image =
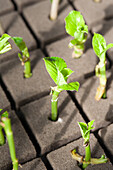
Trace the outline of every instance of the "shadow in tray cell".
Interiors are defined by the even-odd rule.
[[[67,3],[63,5],[58,11],[58,16],[60,16],[60,14],[70,5]],[[62,0],[61,3],[60,2],[59,7],[62,3]]]
[[[71,113],[70,114],[70,115],[68,119],[65,123],[63,127],[60,132],[55,135],[54,141],[53,144],[56,140],[60,140],[62,137],[62,135],[63,137],[71,123],[76,115],[77,114],[77,110],[75,110]],[[67,112],[63,113],[66,114],[66,113]],[[70,134],[70,136],[71,136],[71,135]],[[73,136],[73,135],[72,134],[72,136]]]
[[[5,32],[8,32],[13,26],[17,20],[18,15],[16,13],[12,18],[10,22],[10,24],[9,22],[5,29]]]
[[[108,121],[112,123],[113,121],[113,105],[111,104],[110,103],[109,109],[106,115],[105,120]]]
[[[66,114],[67,113],[63,114],[63,109],[64,111],[65,107],[70,101],[71,100],[69,96],[68,96],[63,100],[62,104],[58,107],[58,114],[59,112],[58,118],[59,116],[63,118],[64,116],[65,118]],[[61,95],[62,95],[62,94],[61,93]],[[60,97],[60,96],[59,95],[59,97]]]
[[[83,96],[82,94],[80,105],[81,103],[81,106],[88,97],[90,93],[91,89],[94,85],[96,81],[96,79],[92,78],[90,82],[87,86],[86,88],[85,86],[86,91],[85,89]],[[81,87],[83,85],[82,83]]]
[[[31,58],[31,67],[32,73],[37,64],[42,58],[39,56],[39,58],[37,54],[32,60]],[[32,56],[31,57],[32,59]]]
[[[105,10],[105,18],[110,18],[113,17],[113,15],[111,11],[113,11],[113,4],[110,4]],[[106,17],[106,16],[107,16],[108,17]]]

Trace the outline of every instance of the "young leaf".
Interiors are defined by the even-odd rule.
[[[50,57],[50,61],[51,59],[53,63],[54,61],[55,67],[56,65],[57,70],[61,71],[65,68],[67,68],[66,62],[61,58],[59,57]]]
[[[105,51],[104,50],[106,49],[106,42],[104,38],[101,34],[95,33],[94,34],[92,42],[93,48],[97,56],[100,57],[101,53]]]
[[[85,139],[85,134],[87,130],[87,124],[83,122],[78,122],[78,124],[80,128],[81,133],[83,138]]]
[[[74,71],[72,71],[72,70],[68,68],[64,68],[61,72],[63,75],[65,79],[66,82],[68,78]]]
[[[88,129],[93,129],[95,127],[92,127],[95,120],[91,120],[93,121],[88,122]]]
[[[65,19],[66,24],[65,29],[66,27],[66,32],[72,36],[74,36],[74,35],[76,31],[80,32],[84,32],[88,33],[88,27],[85,26],[85,23],[83,17],[80,13],[81,12],[76,11],[72,10],[74,11],[71,11],[67,17]]]
[[[112,42],[111,44],[108,44],[106,48],[105,48],[103,52],[105,52],[109,49],[113,47],[113,46]],[[102,54],[102,53],[101,52],[101,54]]]
[[[57,84],[57,75],[58,75],[56,66],[54,62],[54,59],[53,61],[50,57],[46,57],[42,59],[45,61],[45,65],[48,72],[51,77],[56,84]]]
[[[3,34],[1,38],[0,36],[0,54],[2,54],[12,49],[10,43],[7,41],[12,37],[7,34]]]
[[[65,84],[58,86],[59,89],[64,90],[74,91],[78,91],[79,87],[79,83],[77,82],[72,82],[68,84]]]
[[[23,56],[29,57],[29,54],[28,49],[25,43],[26,42],[24,42],[22,37],[12,37],[12,41],[13,39],[15,43],[20,50],[22,52]]]
[[[58,70],[57,69],[58,74],[57,75],[57,85],[59,86],[64,84],[68,84],[67,83],[65,79],[63,74]]]
[[[85,143],[89,141],[90,135],[90,130],[95,128],[93,126],[92,128],[94,121],[95,120],[93,120],[89,122],[87,127],[87,124],[82,122],[78,122],[82,136],[85,141]]]

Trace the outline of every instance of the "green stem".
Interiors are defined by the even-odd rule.
[[[9,118],[2,117],[2,121],[4,124],[5,125],[4,128],[8,142],[10,153],[13,165],[13,169],[16,170],[18,170],[18,161],[16,157],[15,146],[14,142],[13,133],[11,127],[11,122]]]
[[[0,124],[0,146],[4,145],[5,144],[5,140],[4,135],[2,130],[2,126]]]
[[[58,101],[58,97],[60,92],[55,90],[53,91],[52,92],[51,108],[51,119],[52,121],[56,121],[58,117],[58,111],[57,107]]]
[[[24,77],[26,78],[30,78],[32,75],[31,70],[31,66],[30,59],[24,63]]]
[[[91,153],[90,144],[88,142],[88,144],[85,148],[85,162],[89,162],[91,158]],[[90,163],[83,163],[82,168],[85,169],[89,164]]]

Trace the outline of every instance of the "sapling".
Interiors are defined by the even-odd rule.
[[[99,58],[100,61],[99,62],[95,69],[96,76],[99,77],[100,81],[100,84],[98,88],[97,89],[96,95],[95,98],[98,102],[102,97],[105,98],[106,98],[106,85],[107,81],[106,74],[106,52],[109,48],[113,47],[113,44],[110,44],[106,45],[106,42],[104,38],[101,34],[95,33],[94,34],[92,42],[93,47],[94,51]]]
[[[58,11],[59,1],[61,0],[50,0],[51,2],[51,6],[50,15],[50,19],[53,20],[53,21],[57,19]]]
[[[22,37],[11,37],[11,36],[7,34],[3,34],[1,38],[0,36],[0,54],[2,54],[12,49],[12,48],[9,42],[7,41],[10,39],[12,39],[17,46],[20,50],[22,54],[22,56],[19,52],[18,55],[18,56],[20,60],[22,63],[23,66],[24,64],[24,77],[26,78],[30,78],[32,75],[31,70],[31,66],[29,54],[28,49],[25,43],[26,42],[24,42]]]
[[[0,144],[1,146],[5,144],[5,139],[2,129],[4,129],[8,143],[9,147],[10,154],[13,166],[13,170],[18,170],[18,161],[16,157],[15,146],[14,142],[13,133],[11,127],[11,122],[9,118],[8,117],[8,112],[1,109],[0,110],[1,119],[0,126]]]
[[[84,140],[84,144],[83,145],[85,148],[85,158],[77,153],[76,154],[76,149],[72,150],[71,153],[72,157],[81,164],[82,164],[82,169],[88,168],[86,167],[90,164],[94,165],[95,164],[100,164],[108,162],[110,160],[107,158],[105,158],[105,155],[102,155],[101,158],[97,159],[98,158],[91,158],[91,154],[90,143],[90,132],[93,128],[94,130],[94,127],[92,127],[94,122],[94,120],[93,120],[89,122],[88,125],[86,123],[82,122],[78,122],[78,124],[80,128],[81,133]]]
[[[69,46],[70,48],[74,48],[74,50],[72,54],[72,57],[75,58],[79,58],[83,53],[85,47],[84,43],[86,42],[88,34],[88,27],[89,26],[85,25],[85,22],[82,15],[81,15],[79,11],[72,10],[69,14],[65,19],[65,24],[66,32],[73,37],[74,37],[74,39],[70,41]]]
[[[16,45],[17,45],[20,50],[22,54],[22,56],[19,52],[18,55],[18,56],[20,60],[22,63],[23,66],[24,64],[24,77],[26,78],[30,78],[32,75],[31,71],[31,67],[30,58],[27,46],[26,46],[25,42],[24,42],[22,37],[12,37],[12,41],[13,39]]]
[[[52,99],[51,102],[51,120],[56,121],[58,117],[58,113],[57,108],[58,97],[61,91],[62,92],[64,90],[75,91],[73,90],[78,91],[79,87],[79,83],[78,82],[74,82],[68,83],[67,82],[68,77],[74,72],[71,69],[67,68],[66,62],[61,58],[59,57],[45,57],[44,59],[46,68],[49,74],[53,80],[56,84],[58,86],[52,87],[51,88]]]

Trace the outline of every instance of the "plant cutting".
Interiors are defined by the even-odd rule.
[[[83,170],[84,169],[88,167],[87,166],[90,164],[94,165],[95,164],[100,164],[108,162],[110,160],[107,158],[105,158],[105,155],[102,155],[101,158],[97,159],[98,158],[91,158],[91,154],[90,143],[90,132],[93,128],[94,130],[94,127],[92,127],[94,122],[94,120],[93,120],[89,122],[88,125],[86,123],[82,122],[78,122],[78,124],[80,128],[81,133],[84,140],[84,144],[83,145],[85,148],[85,158],[77,153],[76,154],[76,149],[72,150],[71,153],[72,157],[77,161],[79,162],[79,164]]]
[[[72,57],[75,58],[79,58],[83,53],[85,47],[84,43],[86,42],[88,34],[88,27],[89,26],[85,25],[85,22],[82,15],[81,15],[79,11],[72,10],[65,19],[65,28],[67,33],[73,37],[75,38],[71,40],[69,44],[69,48],[74,48],[74,50],[72,54]]]
[[[22,37],[11,37],[11,36],[7,34],[3,34],[1,38],[0,36],[0,54],[4,54],[3,53],[8,51],[12,49],[12,48],[9,42],[7,41],[10,39],[12,39],[17,46],[20,50],[22,54],[18,53],[18,56],[20,60],[22,63],[23,66],[24,64],[24,77],[26,78],[30,78],[32,76],[31,69],[30,57],[27,46],[26,46],[25,42],[24,42]]]
[[[1,120],[0,125],[0,146],[4,145],[5,143],[5,138],[2,130],[4,129],[7,139],[7,140],[9,147],[10,154],[13,166],[13,170],[18,170],[18,159],[16,157],[15,146],[14,142],[13,133],[11,127],[11,122],[9,118],[8,117],[8,112],[3,110],[4,109],[0,109]]]
[[[78,91],[79,87],[79,83],[78,82],[74,82],[68,83],[67,82],[68,77],[74,72],[71,69],[67,68],[66,62],[61,58],[59,57],[45,57],[44,59],[46,68],[49,74],[53,80],[56,84],[58,86],[52,87],[51,88],[52,99],[51,102],[51,117],[50,117],[52,121],[56,121],[58,117],[58,112],[57,107],[58,97],[61,91],[62,92],[64,90],[75,91],[73,90]]]
[[[50,15],[50,19],[53,21],[57,19],[58,11],[59,1],[61,0],[50,0],[51,2],[51,6]]]
[[[101,34],[95,33],[94,34],[92,42],[93,47],[94,51],[98,57],[100,61],[99,62],[95,69],[96,76],[99,77],[100,81],[100,84],[98,88],[97,89],[96,95],[95,98],[98,102],[101,98],[106,98],[106,85],[107,81],[106,74],[106,52],[109,48],[113,47],[113,44],[112,43],[107,45],[106,46],[106,42],[104,38]]]

